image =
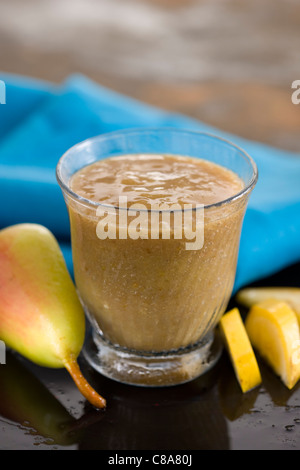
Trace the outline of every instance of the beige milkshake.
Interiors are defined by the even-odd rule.
[[[151,238],[151,223],[148,232],[143,237],[120,239],[118,225],[116,229],[116,238],[101,239],[97,233],[98,216],[95,208],[68,201],[71,231],[75,279],[80,295],[89,315],[98,326],[105,339],[115,345],[132,350],[148,352],[163,352],[187,347],[201,341],[216,324],[226,308],[232,290],[235,274],[240,234],[245,207],[245,200],[237,198],[232,202],[226,201],[244,190],[244,182],[234,173],[228,169],[206,160],[175,155],[137,154],[106,158],[83,167],[73,175],[70,181],[70,189],[77,195],[100,205],[109,212],[111,206],[117,215],[121,196],[126,198],[129,209],[132,204],[139,204],[150,211],[154,204],[168,206],[176,204],[182,207],[182,215],[187,205],[196,208],[204,205],[204,243],[200,249],[186,249],[186,238]],[[161,225],[159,233],[164,232]]]

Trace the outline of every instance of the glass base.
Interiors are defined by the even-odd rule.
[[[88,335],[83,350],[84,357],[93,368],[103,375],[109,378],[122,383],[139,386],[150,387],[159,387],[172,386],[188,382],[202,375],[214,366],[220,357],[222,350],[222,343],[217,333],[212,333],[200,342],[190,347],[184,348],[174,351],[159,353],[154,352],[150,353],[130,350],[113,345],[104,339],[103,337],[93,330]]]

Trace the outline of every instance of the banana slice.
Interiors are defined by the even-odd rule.
[[[235,308],[224,314],[220,321],[219,326],[221,334],[224,340],[225,346],[228,352],[238,381],[241,388],[244,393],[258,386],[261,382],[261,376],[255,355],[238,308]]]
[[[299,326],[296,313],[292,309],[286,302],[270,299],[254,304],[248,314],[245,322],[245,326],[252,345],[271,367],[275,373],[279,376],[284,384],[290,389],[297,383],[300,377],[300,339]]]
[[[300,324],[300,288],[296,287],[260,287],[254,288],[245,288],[241,290],[237,293],[236,298],[237,302],[244,306],[249,308],[258,303],[262,301],[271,299],[284,301],[289,304],[291,308],[295,311],[298,319],[298,323]]]

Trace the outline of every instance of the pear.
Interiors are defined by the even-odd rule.
[[[0,230],[0,338],[9,347],[40,366],[55,368],[66,368],[83,396],[96,408],[105,408],[107,401],[93,389],[83,376],[78,365],[77,359],[84,343],[85,331],[85,315],[74,284],[70,276],[58,243],[54,236],[47,228],[37,224],[19,224]]]

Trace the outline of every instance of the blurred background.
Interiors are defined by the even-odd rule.
[[[228,131],[285,149],[300,151],[300,105],[293,105],[291,99],[291,83],[300,77],[300,0],[54,0],[0,0],[0,70],[6,72],[25,75],[59,83],[72,73],[82,73],[104,86],[165,109],[178,111]]]

